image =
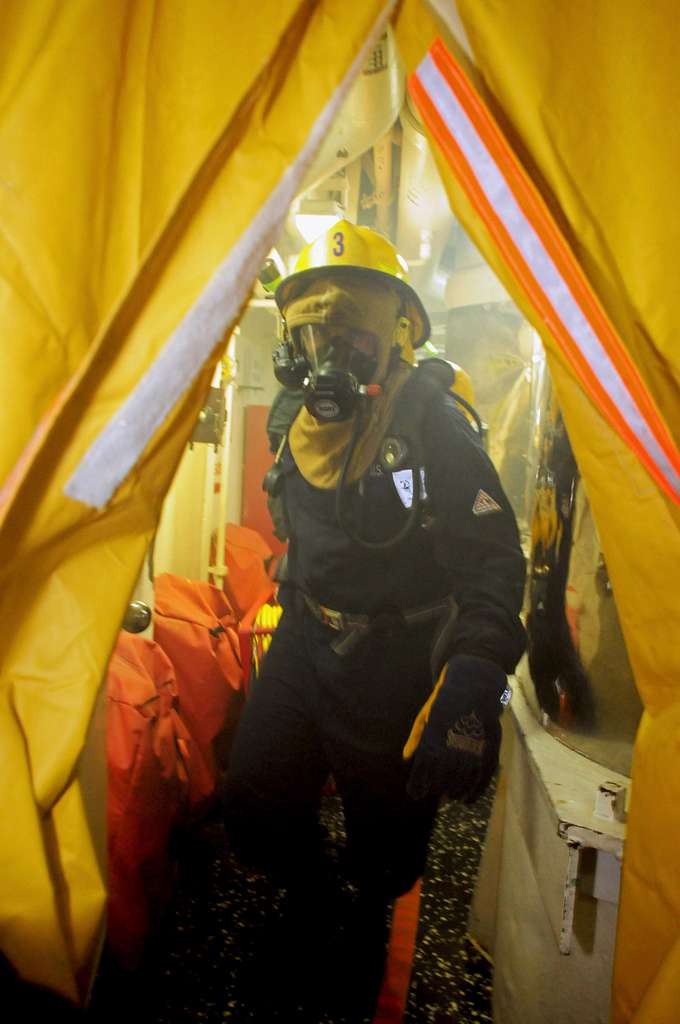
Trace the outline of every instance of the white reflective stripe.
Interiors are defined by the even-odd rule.
[[[364,64],[376,39],[383,30],[397,0],[389,0],[343,80],[314,123],[307,140],[295,162],[287,168],[278,184],[212,277],[203,292],[165,344],[159,354],[121,407],[113,416],[83,456],[64,489],[67,496],[97,508],[104,506],[135,465],[154,434],[195,379],[245,302],[253,281],[277,238],[288,210],[320,145],[325,138],[348,91]]]
[[[569,289],[533,227],[519,206],[502,173],[446,80],[428,53],[419,66],[416,74],[473,171],[484,193],[566,329],[624,419],[676,493],[680,496],[680,477],[650,427],[616,368]]]

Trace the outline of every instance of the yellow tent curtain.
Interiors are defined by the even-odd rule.
[[[631,2],[550,4],[524,0],[508,5],[459,0],[457,7],[465,32],[465,49],[451,19],[424,24],[422,3],[405,4],[398,41],[411,71],[418,66],[436,34],[441,34],[469,73],[565,237],[661,413],[677,447],[680,437],[680,355],[674,340],[674,268],[679,224],[673,197],[680,150],[680,133],[669,130],[669,117],[680,97],[674,6],[669,0],[646,6]],[[540,319],[499,252],[488,229],[440,153],[437,161],[455,213],[543,339],[560,403],[600,533],[628,650],[645,711],[634,754],[632,806],[628,825],[611,1016],[614,1024],[670,1024],[678,1018],[677,966],[680,944],[680,896],[675,865],[680,836],[680,787],[677,770],[680,700],[680,608],[674,582],[680,571],[680,508],[657,487],[635,456],[589,401],[545,322]]]
[[[313,153],[313,144],[393,5],[374,1],[349,8],[338,0],[252,4],[137,0],[95,4],[87,0],[33,4],[10,0],[0,9],[0,150],[4,153],[0,199],[0,301],[2,305],[4,385],[0,512],[0,603],[2,674],[0,685],[0,948],[20,977],[84,1002],[96,966],[105,904],[102,855],[91,807],[106,804],[103,788],[93,795],[82,757],[103,672],[164,496],[212,375],[220,339],[233,325],[262,262]],[[164,420],[121,424],[117,458],[135,442],[142,454],[103,509],[67,497],[63,491],[96,441],[145,379],[151,381],[151,399],[161,401],[169,380],[152,372],[181,324],[192,329],[179,338],[184,383]],[[213,275],[234,251],[245,255],[227,283],[232,305],[202,304]]]

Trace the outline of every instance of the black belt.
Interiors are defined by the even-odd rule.
[[[370,632],[385,636],[395,632],[401,627],[415,625],[429,621],[451,612],[453,605],[453,598],[443,599],[435,603],[408,610],[390,609],[372,615],[344,613],[324,606],[307,594],[302,594],[306,605],[318,621],[343,635],[331,645],[336,654],[343,655],[349,653],[363,636]]]

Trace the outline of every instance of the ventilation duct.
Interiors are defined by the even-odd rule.
[[[402,138],[401,169],[398,202],[397,248],[407,261],[411,270],[411,281],[427,298],[442,301],[445,278],[437,269],[454,222],[447,199],[420,120],[407,95],[401,114]]]
[[[351,89],[303,184],[302,192],[308,191],[342,168],[351,163],[383,137],[395,122],[403,105],[405,89],[405,75],[391,29],[388,27],[373,49],[365,65]]]

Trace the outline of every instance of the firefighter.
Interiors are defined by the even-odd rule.
[[[302,252],[294,272],[280,282],[275,298],[283,319],[283,341],[275,355],[275,372],[284,385],[303,390],[304,403],[281,446],[266,484],[290,536],[286,579],[278,591],[284,612],[241,720],[226,779],[224,806],[228,841],[237,854],[274,872],[284,886],[298,933],[280,941],[279,956],[285,958],[297,946],[299,957],[333,964],[356,1002],[357,1020],[370,1011],[377,997],[384,961],[387,913],[392,900],[409,890],[424,871],[429,838],[440,799],[475,800],[487,788],[498,765],[501,713],[509,693],[507,681],[525,647],[520,616],[525,568],[514,515],[473,424],[434,376],[415,367],[414,350],[429,337],[429,319],[392,244],[371,229],[340,221]],[[320,800],[330,775],[343,802],[347,839],[340,874],[350,880],[350,910],[344,921],[344,952],[338,944],[341,894],[328,865],[319,823]],[[304,977],[287,966],[288,979],[301,990],[316,973],[312,965]]]

